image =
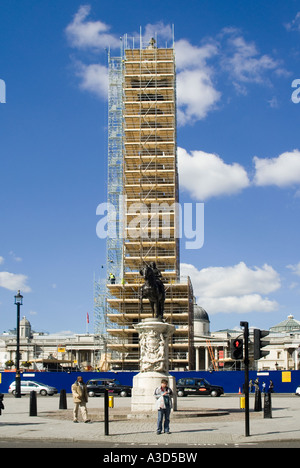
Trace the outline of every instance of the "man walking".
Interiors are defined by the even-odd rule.
[[[88,420],[88,415],[86,405],[88,401],[88,397],[87,388],[83,381],[83,378],[80,376],[78,376],[76,382],[71,386],[74,404],[73,415],[73,419],[74,423],[78,423],[78,412],[79,408],[80,408],[83,419],[85,423],[91,422],[89,418]]]
[[[170,425],[170,414],[172,406],[172,398],[173,394],[172,390],[168,386],[168,382],[166,379],[162,379],[160,387],[156,388],[154,395],[157,400],[158,417],[157,424],[157,434],[161,434],[162,430],[163,420],[164,418],[164,432],[170,435],[169,423]]]

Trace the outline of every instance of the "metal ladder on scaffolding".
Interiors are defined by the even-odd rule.
[[[214,355],[213,350],[211,344],[209,340],[206,340],[206,342],[209,352],[211,361],[213,365],[214,370],[217,371],[218,371],[218,365]]]

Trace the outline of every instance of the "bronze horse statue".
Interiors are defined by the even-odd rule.
[[[147,298],[150,303],[152,311],[152,316],[163,320],[164,309],[165,295],[165,290],[164,285],[160,278],[161,276],[157,269],[155,263],[152,267],[147,265],[140,270],[140,275],[144,277],[145,281],[139,292],[140,306],[140,310],[143,314],[143,298]]]

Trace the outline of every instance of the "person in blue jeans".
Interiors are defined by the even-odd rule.
[[[164,420],[164,432],[170,435],[170,414],[172,407],[172,398],[173,394],[172,390],[168,386],[168,382],[166,379],[162,379],[161,386],[155,389],[154,395],[157,401],[158,416],[157,425],[157,434],[161,434],[162,430],[163,422]]]

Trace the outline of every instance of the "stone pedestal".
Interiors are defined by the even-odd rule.
[[[131,403],[131,412],[146,412],[157,411],[154,393],[155,389],[161,385],[161,381],[164,377],[168,381],[168,385],[173,391],[173,409],[177,410],[176,387],[176,380],[169,373],[168,345],[170,336],[174,333],[175,326],[156,318],[148,318],[139,323],[135,327],[139,334],[140,346],[140,373],[133,378],[133,383]]]

